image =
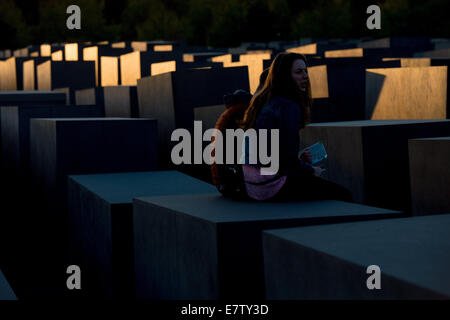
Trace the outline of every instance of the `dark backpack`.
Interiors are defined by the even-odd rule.
[[[242,170],[242,166],[239,164],[218,164],[214,162],[211,166],[212,179],[214,184],[217,188],[224,196],[236,199],[242,199],[247,197]],[[225,129],[235,129],[239,128],[238,122],[242,119],[246,109],[248,108],[252,96],[249,92],[242,90],[237,90],[232,94],[223,96],[226,109],[220,116],[216,122],[215,129],[221,132],[225,139]],[[226,145],[225,140],[223,145]]]

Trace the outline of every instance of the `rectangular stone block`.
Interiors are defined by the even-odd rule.
[[[415,51],[419,51],[430,50],[433,46],[429,38],[427,37],[388,37],[379,39],[366,41],[358,43],[357,47],[366,49],[373,48],[390,48],[394,49],[403,48],[408,48]]]
[[[73,264],[79,265],[83,271],[84,285],[83,290],[87,291],[91,297],[107,298],[122,297],[135,298],[134,255],[133,219],[133,198],[143,196],[213,193],[217,191],[215,187],[183,174],[176,171],[155,171],[153,172],[138,172],[107,174],[77,175],[69,177],[68,194],[70,236]]]
[[[60,222],[66,218],[62,213],[66,213],[67,181],[67,176],[75,174],[106,173],[155,170],[157,165],[156,120],[148,119],[92,118],[62,118],[48,119],[30,119],[30,160],[34,185],[39,187],[35,191],[40,194],[48,207],[48,215]]]
[[[336,50],[329,50],[324,52],[324,58],[337,58],[360,57],[365,57],[373,59],[380,59],[383,57],[396,57],[401,56],[406,57],[410,57],[414,54],[414,49],[406,47],[402,47],[398,48],[355,48]]]
[[[146,77],[151,75],[151,65],[154,63],[166,61],[181,61],[181,53],[177,52],[150,52],[136,51],[131,53],[125,54],[120,56],[120,62],[121,84],[124,85],[137,85],[137,80],[141,78]]]
[[[103,111],[104,114],[104,88],[102,87],[96,87],[94,88],[93,88],[78,90],[75,93],[75,104],[78,105],[96,105],[100,107]]]
[[[119,69],[120,61],[120,57],[113,57],[103,56],[99,58],[101,67],[100,74],[101,82],[103,86],[116,86],[121,83],[120,76],[120,67]]]
[[[105,111],[105,117],[116,117],[135,118],[139,117],[139,113],[137,91],[137,86],[109,86],[103,88],[104,95]]]
[[[450,214],[443,215],[347,223],[341,224],[272,230],[263,232],[264,269],[266,284],[266,298],[270,300],[302,300],[306,299],[335,300],[385,300],[450,299],[450,280],[448,272],[450,265],[450,238],[448,232],[450,225]],[[367,267],[379,266],[380,289],[369,289],[367,283],[373,285],[377,273]]]
[[[263,65],[265,60],[271,60],[271,53],[264,52],[260,53],[251,53],[243,54],[239,55],[239,61],[234,62],[232,59],[231,54],[223,56],[219,56],[211,59],[212,62],[223,62],[223,67],[227,68],[232,67],[247,66],[248,72],[250,91],[253,94],[256,90],[259,84],[259,79],[261,74],[263,70]]]
[[[427,137],[438,137],[450,135],[450,121],[446,120],[367,120],[369,121],[336,122],[309,124],[300,134],[300,150],[319,141],[324,142],[328,157],[323,163],[327,171],[328,179],[342,185],[350,190],[353,196],[353,201],[379,207],[406,210],[410,210],[411,197],[408,164],[408,139]]]
[[[450,162],[450,137],[442,137],[438,138],[416,139],[409,140],[409,167],[411,186],[412,215],[420,215],[446,213],[450,212],[450,200],[449,196],[450,192],[449,184],[450,180],[450,172],[448,165]]]
[[[7,170],[8,174],[16,178],[26,178],[30,173],[29,169],[30,153],[30,119],[35,118],[41,118],[102,117],[104,113],[102,108],[94,105],[88,106],[43,105],[30,105],[26,106],[5,106],[1,108],[1,127],[2,145],[3,167]]]
[[[70,103],[75,104],[75,91],[77,90],[95,87],[95,67],[94,62],[88,61],[74,61],[68,62],[48,61],[38,65],[37,70],[37,78],[38,90],[51,90],[59,88],[69,88],[70,96]]]
[[[219,56],[224,54],[226,52],[197,52],[193,53],[184,53],[183,56],[183,62],[196,62],[207,61],[214,57]]]
[[[175,299],[179,300],[228,299],[261,299],[265,298],[263,262],[261,238],[263,230],[287,227],[399,217],[399,212],[336,201],[292,202],[283,203],[267,202],[233,201],[215,193],[207,195],[187,195],[148,197],[141,197],[133,199],[136,293],[138,299]]]
[[[403,68],[383,69],[366,69],[366,99],[365,103],[366,107],[366,119],[445,119],[448,117],[447,112],[447,66],[442,66],[438,67]]]
[[[177,128],[185,128],[190,130],[193,128],[194,114],[194,108],[210,106],[215,106],[223,104],[223,94],[232,93],[238,89],[248,90],[248,75],[245,67],[234,67],[236,68],[193,70],[182,70],[150,77],[139,79],[137,88],[139,105],[139,117],[150,117],[158,119],[158,130],[159,150],[162,157],[160,164],[171,163],[169,152],[173,144],[170,140],[172,132]]]
[[[120,55],[125,54],[131,52],[131,49],[125,49],[113,48],[104,45],[100,46],[96,46],[88,47],[83,48],[83,61],[95,61],[95,66],[96,86],[102,86],[104,85],[101,80],[101,73],[102,65],[100,62],[101,57],[104,56],[120,57]]]
[[[38,83],[38,90],[50,90],[57,88],[69,87],[74,90],[81,89],[90,88],[95,86],[95,67],[94,62],[89,61],[77,62],[62,62],[48,61],[38,65],[37,69]]]
[[[49,58],[32,58],[34,59],[29,59],[23,62],[23,90],[37,90],[37,65],[38,65],[49,60]]]

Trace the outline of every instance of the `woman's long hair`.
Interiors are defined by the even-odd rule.
[[[312,102],[310,81],[307,82],[307,86],[305,91],[301,91],[295,83],[291,75],[292,64],[295,60],[300,59],[306,63],[306,57],[297,53],[290,53],[284,52],[278,54],[270,66],[268,75],[261,89],[255,93],[247,109],[241,122],[241,128],[245,130],[254,127],[256,120],[261,109],[273,96],[282,96],[290,99],[296,102],[299,106],[301,110],[301,129],[310,122],[310,113]]]

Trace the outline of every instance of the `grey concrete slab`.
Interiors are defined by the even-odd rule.
[[[292,202],[285,203],[269,202],[243,202],[233,201],[217,194],[207,195],[185,195],[135,198],[133,203],[134,207],[134,229],[136,292],[138,299],[264,299],[263,263],[261,237],[261,231],[267,229],[342,222],[399,217],[399,212],[338,201]]]
[[[412,215],[420,215],[444,213],[450,212],[450,171],[449,167],[450,159],[450,137],[445,137],[422,139],[415,139],[409,140],[408,146],[409,152],[409,167],[411,186]]]
[[[8,282],[4,276],[1,270],[0,271],[0,300],[17,300],[17,298],[14,292],[10,286]]]
[[[94,88],[84,89],[75,91],[75,104],[78,105],[96,105],[104,109],[105,104],[104,101],[104,88],[102,87],[96,87]]]
[[[104,113],[102,108],[94,105],[86,106],[45,105],[30,105],[26,106],[5,106],[1,108],[1,127],[3,165],[9,174],[17,178],[23,178],[30,174],[29,170],[30,152],[30,119],[35,118],[44,118],[97,117],[102,117]]]
[[[138,172],[107,174],[98,174],[70,176],[68,188],[69,228],[73,263],[81,267],[85,281],[84,289],[94,296],[102,298],[124,297],[135,298],[133,219],[133,208],[132,199],[136,197],[166,195],[212,193],[216,191],[215,187],[176,171],[155,171],[153,172]]]
[[[367,120],[361,121],[318,123],[308,125],[300,134],[300,149],[320,141],[324,142],[328,157],[323,163],[327,170],[328,179],[342,185],[350,190],[353,196],[353,201],[380,207],[406,210],[410,210],[411,197],[408,164],[408,139],[445,136],[450,135],[450,121],[446,120]]]
[[[246,67],[232,67],[234,68],[194,70],[183,70],[139,79],[137,88],[139,105],[139,113],[140,117],[152,117],[158,119],[158,133],[159,149],[161,156],[161,164],[171,163],[170,156],[170,152],[171,148],[174,144],[170,138],[173,131],[177,128],[184,128],[192,130],[194,118],[194,108],[210,106],[215,106],[223,104],[223,98],[224,94],[233,93],[236,89],[241,89],[249,91],[248,72]]]
[[[385,300],[396,299],[450,299],[450,280],[448,272],[450,265],[450,237],[448,232],[450,225],[450,214],[443,215],[362,222],[272,230],[263,232],[264,267],[266,284],[266,298],[287,300],[308,299],[366,299],[370,300],[381,299]],[[381,289],[368,290],[367,281],[374,271],[367,273],[367,267],[377,265],[381,270],[380,285]]]
[[[105,173],[155,170],[157,165],[156,120],[150,119],[94,118],[41,118],[30,120],[30,159],[33,182],[36,187],[35,192],[40,194],[48,207],[48,215],[52,217],[57,221],[57,217],[63,220],[66,206],[67,188],[67,176],[73,174]]]
[[[116,117],[137,118],[139,114],[137,91],[137,86],[109,86],[103,88],[104,92],[105,114],[106,117]]]
[[[38,65],[37,70],[37,74],[38,90],[52,90],[56,88],[62,88],[69,87],[74,93],[74,90],[90,88],[95,87],[95,63],[92,61],[48,61]]]

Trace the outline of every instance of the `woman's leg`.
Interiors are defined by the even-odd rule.
[[[287,177],[285,184],[273,199],[283,201],[308,200],[322,200],[327,199],[334,200],[338,200],[350,202],[352,201],[352,196],[349,190],[340,185],[316,176],[299,176],[293,175]]]

